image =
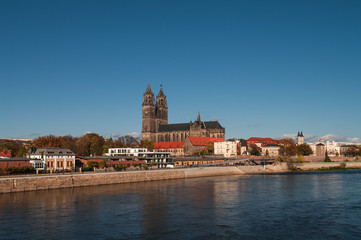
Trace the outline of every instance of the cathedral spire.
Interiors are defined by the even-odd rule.
[[[201,121],[200,118],[200,113],[198,111],[197,117],[197,121],[200,122]]]
[[[165,96],[162,88],[162,84],[161,83],[159,92],[158,96],[160,97],[164,97]]]
[[[149,82],[148,81],[148,86],[146,90],[146,93],[152,93],[152,90],[151,90]]]

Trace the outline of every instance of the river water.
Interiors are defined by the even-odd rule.
[[[0,195],[0,239],[242,239],[361,239],[361,170],[348,170],[346,171],[274,175],[237,175],[123,184],[21,193],[5,194]]]

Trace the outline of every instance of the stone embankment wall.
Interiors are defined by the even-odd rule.
[[[340,162],[336,163],[332,162],[326,162],[324,163],[306,163],[298,165],[297,168],[299,168],[302,170],[317,170],[322,168],[339,167],[341,163]],[[345,162],[346,165],[345,168],[361,168],[361,162]]]
[[[211,176],[225,175],[244,174],[275,173],[288,172],[287,163],[279,163],[274,165],[266,165],[266,167],[261,165],[253,166],[238,166],[216,167],[204,167],[177,169],[165,170],[138,171],[126,172],[98,173],[85,174],[63,175],[24,177],[4,178],[0,179],[0,193],[20,192],[29,191],[42,190],[88,186],[123,183],[176,179]],[[341,163],[334,163],[309,163],[299,164],[297,167],[303,170],[316,170],[325,167],[339,167]],[[346,162],[346,168],[361,168],[361,162]]]
[[[29,191],[42,190],[88,186],[122,183],[163,180],[210,176],[237,174],[242,174],[242,172],[235,167],[209,167],[207,168],[191,168],[181,169],[163,170],[141,171],[107,173],[76,174],[74,175],[59,175],[49,176],[27,177],[22,177],[6,178],[0,179],[0,193],[18,192]]]

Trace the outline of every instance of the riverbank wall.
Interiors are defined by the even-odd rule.
[[[180,169],[162,170],[132,171],[105,173],[96,173],[64,175],[59,175],[24,177],[4,178],[0,180],[0,193],[22,192],[27,191],[45,190],[65,188],[69,188],[87,186],[92,186],[110,184],[125,183],[151,181],[177,179],[222,175],[243,174],[237,167],[230,166],[228,167],[205,167]]]
[[[213,167],[203,167],[160,170],[134,171],[99,173],[91,173],[63,175],[55,175],[5,178],[0,178],[0,193],[5,193],[31,191],[56,189],[65,188],[70,188],[86,186],[93,186],[111,184],[126,183],[178,179],[213,176],[228,175],[276,173],[288,172],[287,163],[277,163],[279,164],[262,166],[263,165],[251,166],[235,166]],[[339,167],[341,163],[305,163],[303,164],[298,164],[297,168],[307,171],[333,167]],[[346,168],[361,168],[361,162],[346,162]]]

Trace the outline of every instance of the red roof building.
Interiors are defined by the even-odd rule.
[[[261,144],[279,144],[280,142],[280,140],[275,140],[271,138],[264,138],[252,137],[247,140],[247,145],[252,144],[260,143]]]
[[[161,152],[170,152],[172,156],[180,156],[184,155],[183,146],[184,142],[158,142],[154,143],[154,150]]]
[[[224,139],[222,138],[214,138],[206,137],[188,136],[184,143],[184,153],[187,155],[191,155],[195,153],[196,152],[202,152],[209,142],[213,142],[224,141]]]

